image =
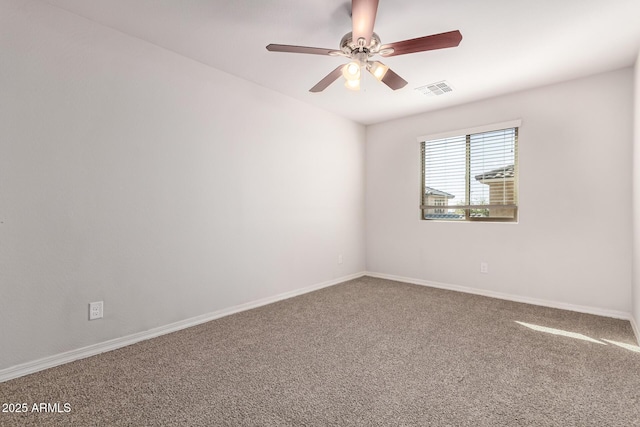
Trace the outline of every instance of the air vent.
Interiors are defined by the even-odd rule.
[[[437,96],[452,92],[452,87],[445,81],[442,81],[430,84],[420,87],[416,88],[415,90],[427,96]]]

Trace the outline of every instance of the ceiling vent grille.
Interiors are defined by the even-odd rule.
[[[453,91],[452,87],[445,81],[441,81],[434,83],[430,84],[420,87],[416,88],[415,90],[427,96],[437,96],[445,94]]]

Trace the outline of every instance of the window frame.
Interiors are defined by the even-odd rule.
[[[439,221],[464,223],[473,222],[518,223],[519,217],[519,134],[522,120],[518,119],[510,121],[470,128],[417,137],[420,147],[421,178],[420,213],[420,219],[424,221]],[[465,202],[470,202],[471,180],[470,172],[471,164],[470,143],[471,135],[503,130],[512,128],[515,132],[514,139],[514,176],[513,180],[515,202],[511,205],[467,205],[455,206],[455,208],[464,210],[464,218],[457,219],[449,218],[425,218],[425,209],[437,209],[437,207],[425,204],[426,183],[425,178],[425,141],[465,136]],[[514,208],[514,214],[512,218],[490,217],[471,217],[471,210],[477,208]]]

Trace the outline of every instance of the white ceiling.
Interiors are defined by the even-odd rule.
[[[346,0],[41,0],[81,16],[308,103],[364,124],[370,124],[412,114],[433,110],[524,89],[633,65],[640,49],[640,0],[380,0],[375,29],[383,44],[458,29],[464,37],[459,47],[387,58],[384,62],[410,83],[404,88],[394,92],[367,74],[360,92],[347,91],[339,79],[322,93],[311,94],[307,90],[346,59],[337,57],[269,52],[264,48],[268,43],[288,44],[337,49],[342,36],[351,30],[350,1]],[[445,79],[455,91],[439,97],[428,97],[417,92],[415,88]]]

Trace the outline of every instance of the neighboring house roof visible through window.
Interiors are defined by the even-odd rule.
[[[480,182],[488,180],[514,178],[515,175],[514,170],[514,164],[492,170],[475,176],[475,179]]]
[[[446,197],[447,198],[454,198],[455,196],[449,193],[442,191],[429,187],[425,187],[425,195],[429,195]]]

